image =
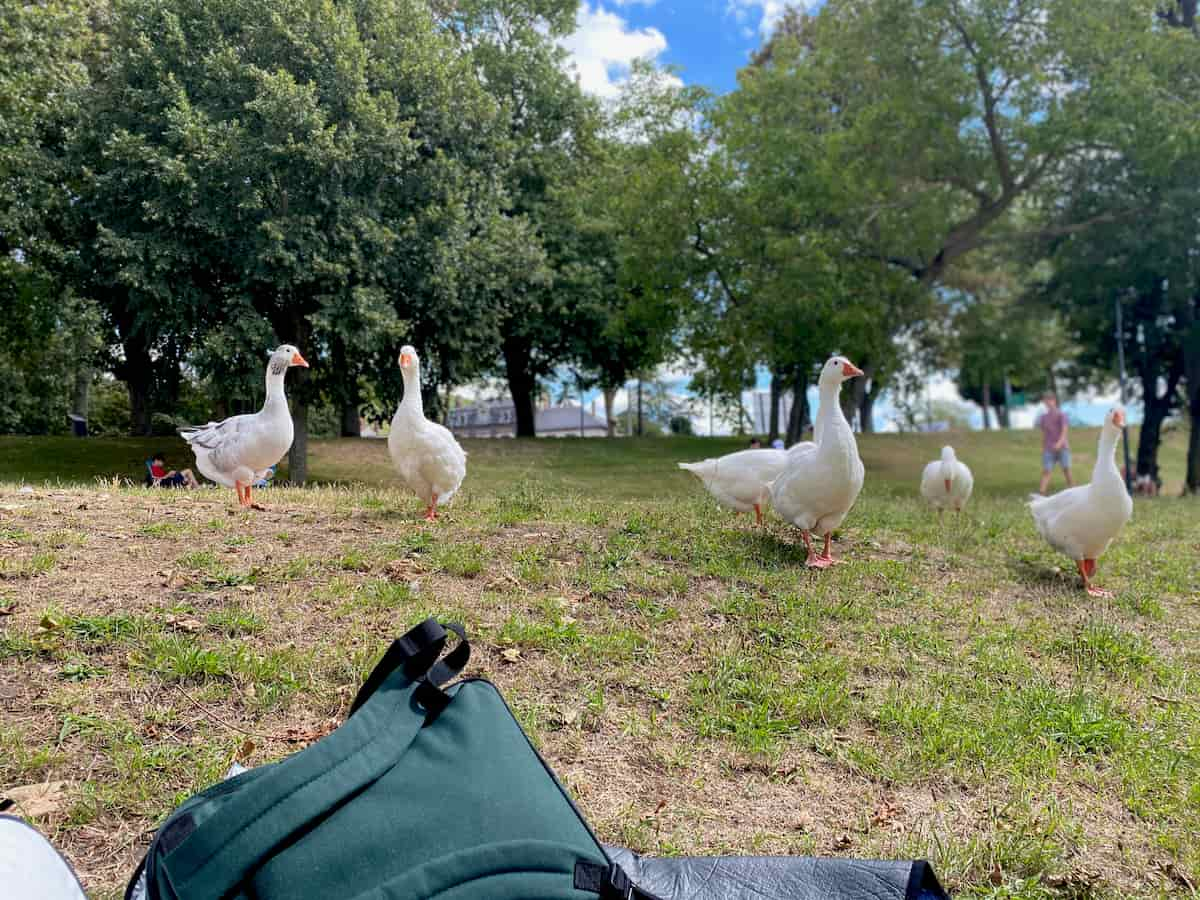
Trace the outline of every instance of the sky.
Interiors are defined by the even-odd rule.
[[[788,5],[817,9],[823,0],[798,0],[790,4],[782,0],[581,0],[576,20],[576,31],[562,41],[583,90],[609,100],[617,95],[633,61],[647,57],[660,65],[671,66],[685,83],[703,86],[721,94],[735,89],[737,73],[772,30]],[[1066,401],[1063,408],[1079,421],[1097,425],[1116,398],[1112,396],[1080,396]],[[929,395],[933,400],[961,401],[952,381],[943,373],[930,378]],[[690,396],[687,374],[667,369],[659,375],[672,391],[684,397]],[[894,427],[891,405],[885,392],[876,407],[877,426],[884,430]],[[1015,427],[1032,427],[1036,409],[1030,406],[1014,415]],[[603,401],[598,391],[585,395],[585,403],[602,413]],[[699,433],[708,433],[708,417],[698,408],[694,420]],[[968,411],[973,427],[982,427],[982,416],[973,404]],[[613,408],[619,412],[626,407],[627,397],[623,390],[617,396]],[[759,391],[769,388],[769,375],[765,370],[759,373]],[[1140,410],[1130,409],[1130,421],[1140,421]],[[718,423],[717,433],[729,430]],[[749,394],[744,398],[748,406],[752,403]]]
[[[577,17],[577,30],[562,43],[570,53],[583,89],[601,97],[614,97],[633,60],[648,57],[661,64],[672,66],[686,83],[701,85],[723,94],[736,86],[736,74],[782,14],[785,4],[782,0],[594,0],[582,0]]]

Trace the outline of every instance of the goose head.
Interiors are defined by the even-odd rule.
[[[940,469],[943,479],[946,492],[950,494],[954,473],[953,464],[956,460],[956,456],[952,447],[948,445],[942,448]]]
[[[1105,417],[1102,429],[1103,434],[1115,440],[1119,437],[1126,424],[1126,417],[1124,409],[1120,406],[1116,406],[1109,410]]]
[[[285,344],[280,346],[270,354],[269,372],[275,375],[283,375],[289,367],[296,366],[307,368],[310,366],[295,346],[289,344]]]
[[[420,361],[416,349],[410,345],[406,345],[401,348],[398,359],[398,363],[403,375],[408,376],[419,372]]]
[[[819,384],[821,388],[838,387],[845,381],[851,378],[863,375],[862,371],[847,359],[841,356],[832,356],[824,365],[819,377]]]

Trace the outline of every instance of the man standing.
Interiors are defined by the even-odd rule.
[[[1042,448],[1042,472],[1039,491],[1043,496],[1047,492],[1055,463],[1061,465],[1068,488],[1073,484],[1070,467],[1071,460],[1068,439],[1068,420],[1066,414],[1059,408],[1056,395],[1048,390],[1042,397],[1046,411],[1038,418],[1036,425],[1041,429],[1043,437]]]

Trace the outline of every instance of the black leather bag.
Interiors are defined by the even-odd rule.
[[[638,887],[665,900],[948,900],[948,896],[938,882],[931,866],[925,861],[885,861],[800,857],[726,857],[656,858],[642,857],[624,848],[606,847],[609,856]]]

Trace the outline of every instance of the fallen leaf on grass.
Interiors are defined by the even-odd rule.
[[[255,742],[247,737],[239,747],[235,756],[236,761],[244,764],[249,760],[256,748]]]
[[[288,728],[282,736],[285,741],[292,743],[312,743],[322,738],[331,732],[337,727],[337,723],[332,721],[323,726],[310,729]]]
[[[61,627],[62,623],[50,614],[45,614],[39,622],[39,631],[46,632],[54,631]]]
[[[995,862],[989,874],[988,879],[993,886],[999,886],[1003,884],[1004,877],[1003,872],[998,862]]]
[[[66,792],[71,782],[64,780],[15,787],[5,792],[5,797],[13,802],[18,810],[25,816],[31,818],[49,815],[62,809],[67,802]]]
[[[522,659],[520,650],[517,648],[508,648],[502,651],[501,655],[506,662],[515,663]]]
[[[18,603],[15,601],[0,601],[0,616],[6,616],[14,614],[18,607]]]
[[[833,845],[833,850],[846,850],[853,846],[853,841],[851,837],[848,833],[843,833],[836,838]]]
[[[195,618],[176,615],[167,616],[167,623],[180,630],[190,633],[197,633],[205,629],[204,623]]]
[[[424,569],[416,560],[407,558],[393,560],[385,565],[384,570],[386,575],[396,580],[404,580],[409,576],[422,573]]]
[[[794,828],[799,831],[804,832],[808,832],[814,824],[814,817],[809,813],[801,809],[795,817]]]
[[[237,588],[239,590],[246,593],[254,593],[256,589],[253,585],[244,584],[242,585],[238,585]]]
[[[871,824],[879,826],[886,825],[894,819],[903,810],[890,800],[883,800],[875,810],[871,817]]]

